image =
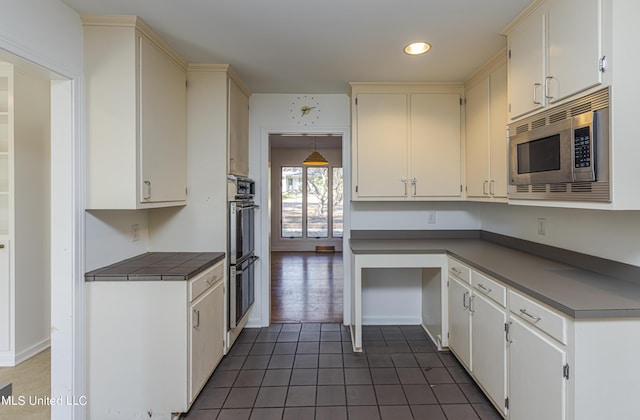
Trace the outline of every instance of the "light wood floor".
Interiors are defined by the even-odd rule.
[[[342,253],[290,252],[271,252],[271,321],[275,323],[284,322],[343,322],[343,266]]]
[[[51,414],[50,405],[38,404],[36,398],[51,397],[50,377],[51,369],[51,354],[49,348],[15,367],[0,367],[0,383],[12,383],[12,394],[18,403],[18,396],[23,396],[25,404],[21,406],[19,405],[0,405],[0,420],[39,420],[50,419]],[[30,404],[30,396],[32,401],[37,404]]]

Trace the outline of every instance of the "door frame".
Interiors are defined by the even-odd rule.
[[[342,240],[344,253],[349,250],[349,246],[351,219],[351,153],[350,126],[324,126],[302,130],[289,127],[262,127],[260,137],[260,166],[259,179],[268,181],[259,184],[256,194],[256,200],[264,211],[259,212],[260,229],[256,238],[256,248],[262,260],[259,270],[261,302],[259,326],[265,327],[270,325],[271,321],[271,238],[271,195],[270,138],[270,134],[281,134],[298,135],[303,132],[310,136],[331,133],[342,136],[343,197],[344,203],[343,236]],[[344,274],[343,293],[343,324],[350,325],[351,321],[351,290],[350,286],[351,258],[343,255],[343,270]]]

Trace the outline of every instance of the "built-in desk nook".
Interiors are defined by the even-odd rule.
[[[631,419],[640,411],[640,402],[633,394],[640,371],[640,366],[636,361],[636,350],[640,344],[640,283],[640,268],[617,262],[482,231],[352,231],[350,243],[353,270],[350,284],[352,344],[354,351],[361,351],[367,344],[362,335],[363,318],[369,277],[378,269],[418,269],[421,276],[421,324],[441,350],[447,347],[458,359],[500,412],[507,418],[520,420],[541,418],[593,420],[605,418]],[[397,305],[389,293],[388,306]],[[371,286],[379,287],[379,279]],[[614,368],[613,359],[621,369]]]

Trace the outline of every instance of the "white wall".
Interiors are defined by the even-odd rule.
[[[433,230],[456,229],[460,230],[473,229],[480,229],[481,223],[478,213],[477,203],[465,202],[352,202],[352,230]],[[435,212],[435,224],[428,223],[428,212]]]
[[[256,94],[251,96],[250,103],[249,152],[250,160],[249,175],[256,180],[256,202],[261,206],[256,223],[256,254],[261,257],[256,268],[256,299],[248,321],[248,326],[267,326],[270,321],[270,287],[269,280],[270,262],[269,258],[270,234],[269,211],[270,207],[269,190],[269,133],[335,133],[343,136],[343,159],[345,174],[345,203],[351,200],[347,189],[350,184],[350,165],[349,161],[350,151],[350,104],[348,96],[338,94],[314,95],[315,101],[320,103],[321,117],[311,125],[305,126],[297,123],[292,117],[292,112],[299,112],[293,109],[293,103],[305,95],[283,94]],[[349,230],[350,216],[345,210],[345,231]],[[344,272],[350,272],[350,261],[344,258]],[[348,291],[345,287],[345,303],[349,301]],[[348,305],[345,305],[345,314],[349,313]],[[349,239],[346,234],[343,244]]]
[[[70,80],[52,82],[51,193],[52,197],[51,210],[52,223],[51,286],[51,337],[52,347],[51,392],[53,397],[64,396],[79,396],[84,394],[84,381],[86,373],[84,362],[83,287],[83,181],[84,177],[82,88],[82,28],[78,14],[58,0],[0,0],[0,55],[3,60],[16,63],[20,57],[59,74],[56,78],[66,78]],[[84,406],[51,406],[51,419],[66,419],[85,418]]]
[[[572,209],[490,204],[482,204],[480,208],[481,225],[483,230],[580,252],[630,264],[640,266],[640,211],[615,211]],[[546,223],[546,236],[537,235],[537,218],[544,218]]]
[[[146,210],[135,210],[99,211],[95,210],[86,213],[85,221],[86,245],[85,258],[86,272],[147,252],[149,245],[148,215]],[[139,228],[139,240],[133,242],[131,228],[136,223]]]

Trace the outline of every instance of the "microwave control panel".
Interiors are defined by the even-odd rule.
[[[587,168],[591,166],[591,142],[590,127],[586,126],[574,130],[574,168]]]

